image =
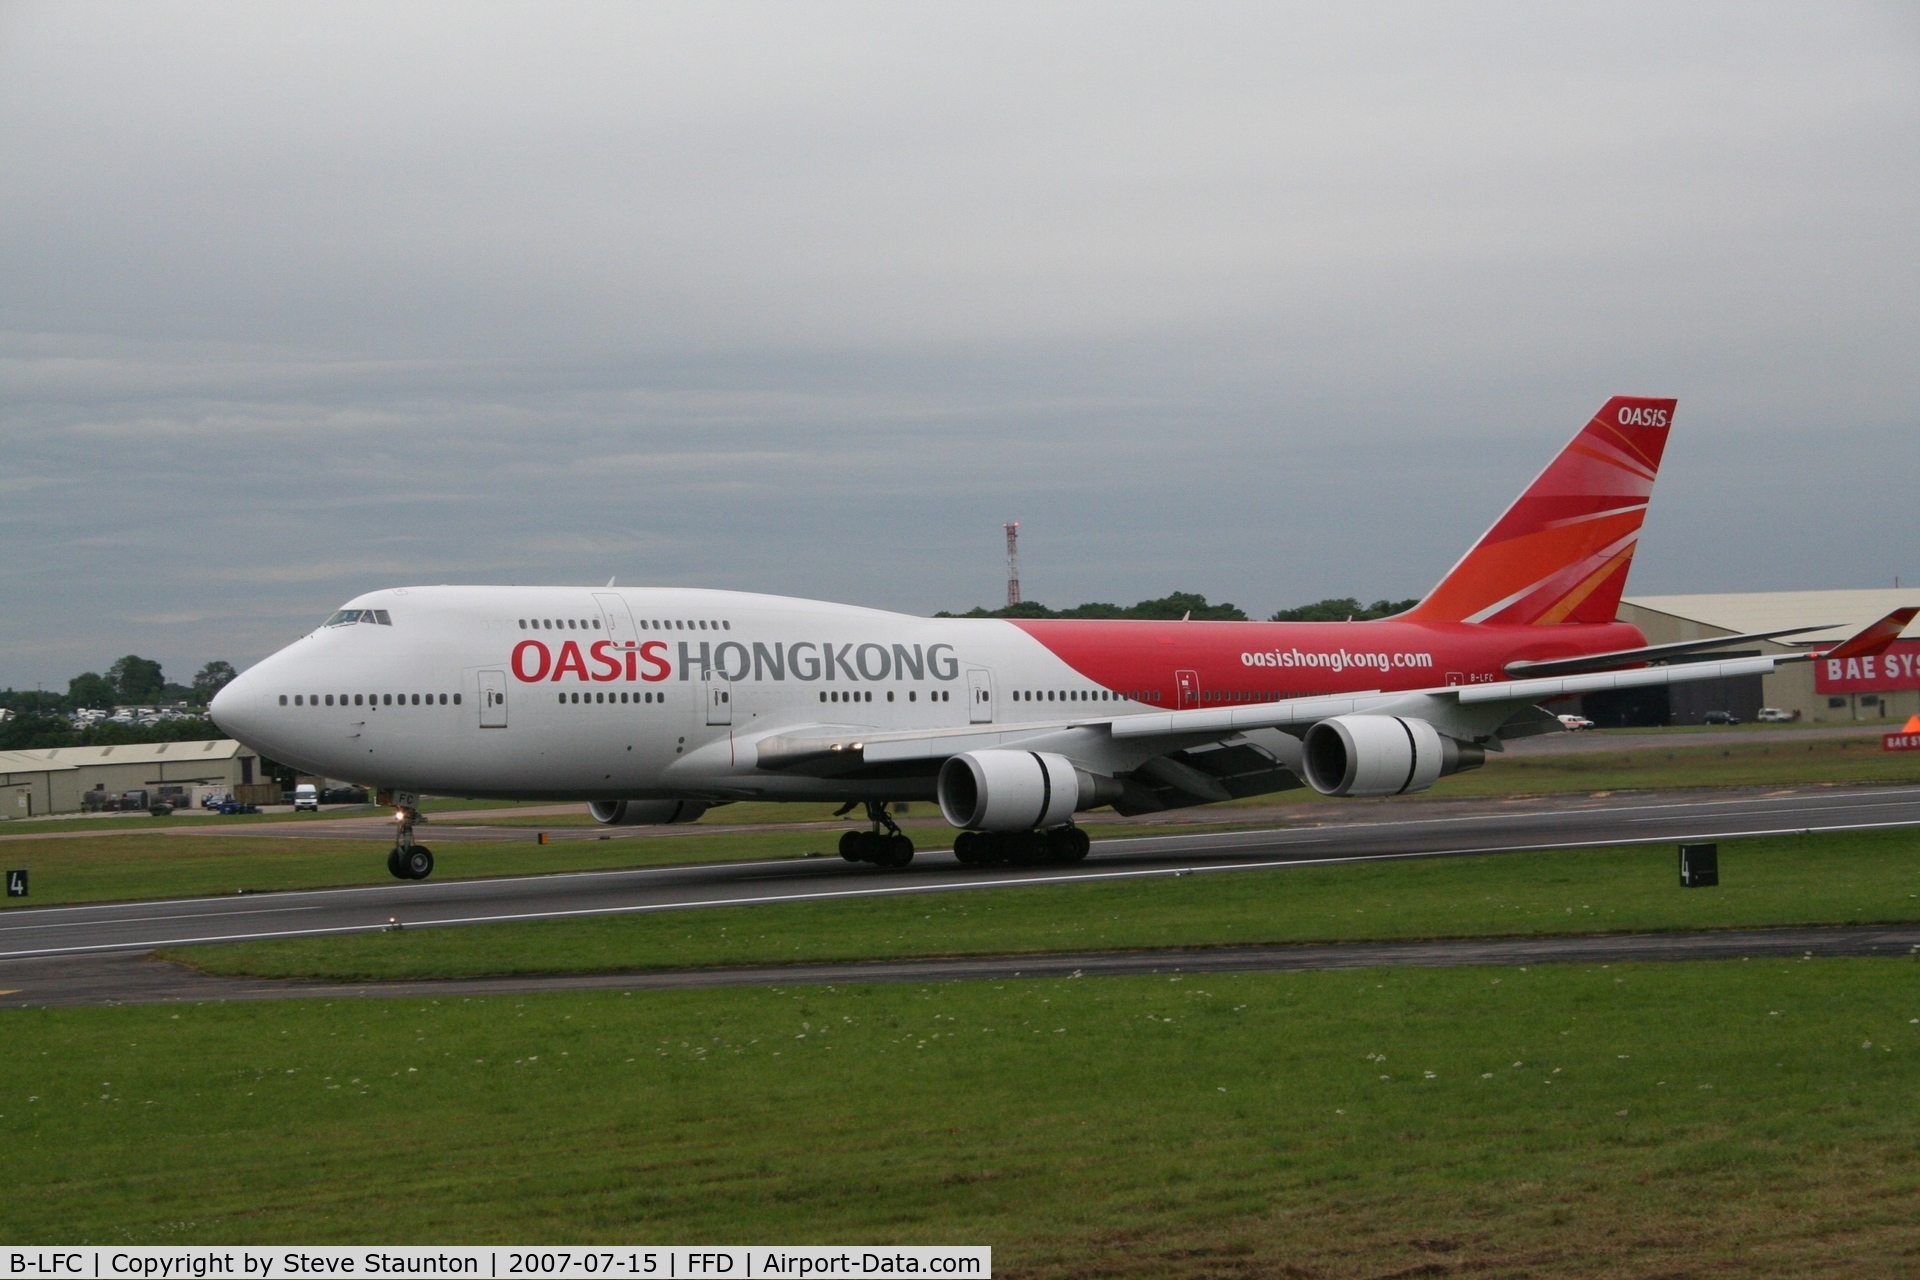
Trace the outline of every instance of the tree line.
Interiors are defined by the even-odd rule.
[[[87,671],[69,680],[66,694],[45,690],[0,690],[0,708],[13,713],[0,722],[0,751],[48,747],[197,740],[218,736],[218,731],[204,715],[133,725],[98,722],[76,729],[73,714],[88,709],[109,710],[117,706],[183,703],[202,708],[237,674],[231,664],[220,659],[206,663],[186,686],[167,680],[159,662],[130,653],[112,664],[105,673]]]
[[[1245,611],[1230,603],[1210,604],[1203,594],[1176,592],[1127,607],[1105,602],[1092,602],[1057,610],[1031,600],[991,610],[979,606],[959,615],[943,611],[933,616],[977,618],[1056,618],[1160,620],[1249,620]],[[1280,610],[1268,617],[1268,621],[1327,621],[1368,620],[1391,616],[1412,609],[1418,602],[1418,597],[1396,601],[1381,599],[1368,604],[1351,597],[1324,599],[1310,604]]]

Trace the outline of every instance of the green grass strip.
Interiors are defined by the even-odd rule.
[[[181,948],[163,954],[211,973],[356,980],[598,972],[745,964],[1266,943],[1693,929],[1829,923],[1892,923],[1920,919],[1920,831],[1896,831],[1761,838],[1722,843],[1719,888],[1681,890],[1672,845],[1389,861],[706,909]]]

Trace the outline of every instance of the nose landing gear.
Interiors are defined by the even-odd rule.
[[[913,860],[915,848],[911,839],[904,834],[889,815],[887,802],[866,802],[867,815],[872,825],[870,830],[853,830],[843,833],[839,846],[840,855],[849,862],[867,862],[885,868],[895,869],[907,867]]]
[[[433,854],[427,846],[413,843],[413,826],[420,818],[417,795],[397,798],[395,845],[388,855],[388,870],[397,878],[409,880],[422,880],[430,876],[434,867]]]

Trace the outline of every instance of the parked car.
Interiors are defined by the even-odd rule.
[[[1596,727],[1595,722],[1585,717],[1571,714],[1562,714],[1557,717],[1565,730],[1572,731],[1592,730]]]
[[[229,799],[213,807],[215,812],[226,816],[250,814],[257,814],[261,811],[255,806],[237,802]]]
[[[319,807],[319,792],[315,784],[299,784],[294,788],[293,807],[296,812],[305,811],[317,812]]]
[[[230,792],[210,792],[204,796],[201,802],[201,807],[210,810],[218,810],[223,805],[233,803],[233,798]]]
[[[1737,725],[1741,722],[1738,717],[1731,713],[1723,710],[1707,711],[1703,718],[1704,723],[1710,725],[1724,725],[1728,726]]]
[[[1772,707],[1764,707],[1759,709],[1756,715],[1756,721],[1763,723],[1779,723],[1792,722],[1798,720],[1798,713]]]

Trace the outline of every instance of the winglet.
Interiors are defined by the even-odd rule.
[[[1910,606],[1897,609],[1821,655],[1821,659],[1841,659],[1862,657],[1880,654],[1892,645],[1916,616],[1920,616],[1920,606]]]

